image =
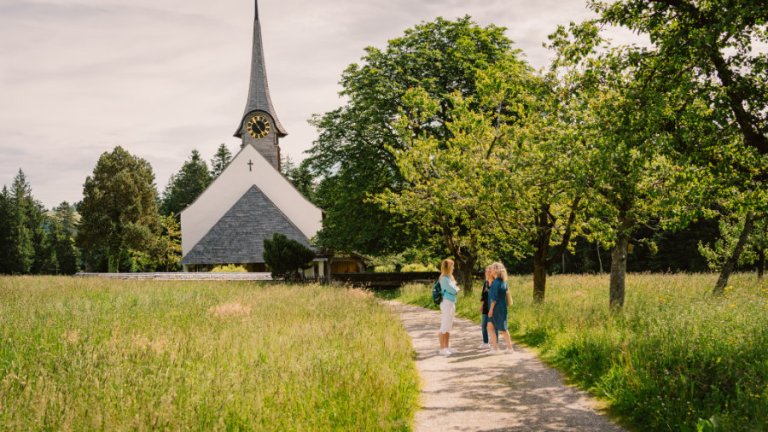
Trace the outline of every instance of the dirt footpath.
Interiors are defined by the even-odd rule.
[[[564,384],[558,372],[546,366],[531,353],[516,345],[511,354],[491,355],[477,348],[482,342],[479,325],[457,317],[451,337],[451,347],[459,352],[448,357],[438,355],[437,330],[439,326],[439,312],[394,302],[388,302],[393,312],[399,315],[412,340],[417,355],[416,364],[422,380],[421,410],[416,413],[415,428],[416,432],[449,431],[624,431],[598,412],[594,400],[587,394]]]

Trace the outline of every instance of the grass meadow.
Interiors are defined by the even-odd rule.
[[[52,277],[0,277],[0,430],[274,430],[287,431],[366,430],[410,430],[418,402],[419,386],[410,340],[398,320],[364,291],[312,286],[262,285],[245,282],[190,282],[122,281]]]
[[[509,325],[513,338],[537,350],[545,361],[563,371],[572,383],[588,390],[607,402],[611,410],[633,429],[653,431],[768,431],[768,279],[761,282],[752,275],[735,275],[724,297],[714,297],[709,293],[716,279],[715,275],[665,275],[633,274],[628,277],[624,313],[612,315],[608,309],[608,276],[557,276],[549,278],[545,304],[537,305],[532,302],[532,282],[530,277],[511,277],[509,282],[515,303],[510,310]],[[394,295],[401,301],[433,308],[429,286],[409,285]],[[471,296],[461,296],[457,304],[457,314],[479,322],[479,302],[480,288],[476,287]]]

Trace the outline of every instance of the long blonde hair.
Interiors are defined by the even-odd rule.
[[[444,259],[441,263],[441,276],[444,275],[449,277],[452,279],[454,278],[452,273],[455,265],[454,261],[451,259]]]
[[[494,262],[491,266],[492,269],[495,273],[496,278],[500,278],[505,282],[506,282],[508,278],[507,271],[503,264],[500,262]]]

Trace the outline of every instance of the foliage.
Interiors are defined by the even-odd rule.
[[[225,265],[218,265],[214,267],[211,271],[213,273],[242,273],[247,272],[246,268],[240,265],[230,264]]]
[[[400,271],[405,273],[406,272],[434,272],[440,270],[434,265],[426,265],[422,263],[411,263],[403,266]]]
[[[0,199],[0,252],[0,273],[13,274],[27,274],[56,273],[57,266],[54,241],[49,228],[49,220],[41,203],[32,197],[32,189],[23,171],[19,170],[9,190],[4,186]]]
[[[307,160],[303,161],[297,165],[294,164],[290,157],[286,157],[281,164],[282,173],[304,197],[313,202],[315,195],[315,179],[309,167],[309,163]]]
[[[180,224],[174,213],[166,216],[160,216],[160,225],[161,229],[153,253],[155,258],[156,268],[165,271],[176,271],[180,269],[182,257],[181,236],[181,231]]]
[[[221,143],[217,149],[217,150],[210,162],[211,164],[210,177],[210,181],[218,177],[232,160],[233,156],[225,143]]]
[[[212,180],[212,177],[205,162],[201,157],[197,150],[193,150],[188,160],[184,162],[180,171],[171,176],[164,192],[160,210],[161,214],[168,215],[172,213],[177,215],[195,200],[208,186]]]
[[[134,156],[118,146],[111,152],[106,152],[101,155],[92,175],[87,177],[85,182],[77,240],[79,246],[90,251],[85,257],[88,261],[89,268],[104,269],[96,266],[105,264],[109,272],[132,269],[131,252],[148,253],[152,250],[159,227],[159,218],[157,208],[157,192],[155,188],[152,168],[146,160]]]
[[[315,256],[313,251],[297,241],[279,233],[274,233],[272,239],[264,239],[264,251],[263,255],[265,263],[270,267],[273,278],[295,279],[301,279],[300,270],[308,268]]]
[[[447,126],[450,116],[451,94],[456,93],[467,97],[476,91],[476,72],[510,55],[511,43],[504,35],[504,29],[496,26],[478,27],[468,16],[452,22],[441,18],[408,29],[403,36],[390,40],[385,49],[368,47],[361,63],[349,65],[341,78],[342,94],[349,100],[343,107],[314,118],[313,122],[320,134],[309,151],[308,168],[321,179],[317,188],[315,201],[325,212],[324,226],[318,236],[319,245],[367,254],[395,253],[420,242],[419,232],[404,231],[405,220],[369,201],[370,197],[387,189],[398,191],[404,182],[388,148],[399,150],[409,147],[409,138],[394,131],[392,123],[401,113],[404,98],[410,89],[421,88],[429,97],[438,100],[439,106],[433,123],[426,124],[417,132],[443,140],[449,137]]]
[[[509,329],[517,341],[535,348],[545,360],[567,374],[570,381],[606,400],[611,411],[623,417],[638,430],[695,431],[698,425],[713,418],[726,431],[749,431],[764,430],[768,411],[768,365],[764,360],[768,354],[768,316],[764,313],[768,305],[768,284],[749,275],[737,275],[723,297],[714,296],[708,291],[717,275],[632,275],[628,276],[627,304],[622,315],[611,314],[604,306],[604,289],[608,276],[555,276],[550,279],[547,303],[537,305],[525,292],[531,281],[530,276],[510,277],[509,284],[515,303],[509,314]],[[397,299],[433,309],[429,285],[408,285],[401,290]],[[457,302],[457,314],[480,322],[476,298],[464,298]]]
[[[72,278],[5,278],[0,278],[0,407],[0,428],[10,430],[40,429],[45,430],[273,430],[277,431],[410,430],[418,404],[419,382],[409,339],[399,320],[366,292],[317,286],[255,285],[251,282],[196,282],[126,281]],[[358,325],[362,316],[368,325]]]
[[[55,269],[51,273],[72,275],[79,270],[80,253],[76,246],[76,229],[78,216],[73,206],[65,201],[53,209],[53,213],[49,218],[49,227],[48,236],[51,241],[52,252],[55,259]]]
[[[767,207],[768,155],[768,56],[762,48],[768,41],[768,27],[766,3],[758,0],[693,2],[686,0],[622,0],[613,2],[592,2],[591,7],[600,14],[602,24],[625,26],[633,31],[647,35],[652,43],[650,72],[643,80],[643,86],[664,88],[665,94],[694,95],[699,102],[675,107],[672,121],[666,123],[676,132],[674,143],[688,162],[707,168],[707,174],[716,177],[718,183],[747,194],[757,193],[761,199],[744,202],[747,207],[735,212],[746,216],[750,211],[765,212]],[[743,248],[737,246],[724,266],[714,291],[721,294]]]
[[[12,247],[14,239],[13,235],[12,214],[13,216],[11,197],[9,192],[7,186],[3,186],[0,196],[0,274],[7,274],[11,273],[11,269],[12,257],[14,248]]]
[[[708,185],[700,170],[679,163],[670,143],[675,137],[668,126],[676,114],[697,102],[691,95],[666,92],[658,86],[648,85],[648,76],[654,74],[659,66],[653,53],[638,47],[612,47],[604,44],[594,23],[588,22],[579,26],[572,25],[568,32],[562,26],[550,38],[558,54],[555,65],[565,69],[563,77],[579,87],[578,98],[583,105],[584,114],[579,120],[578,134],[585,146],[582,159],[588,171],[586,208],[590,215],[587,237],[612,247],[610,290],[610,305],[617,309],[624,305],[626,267],[629,244],[641,227],[654,223],[660,226],[679,228],[690,222],[701,209],[702,194]]]

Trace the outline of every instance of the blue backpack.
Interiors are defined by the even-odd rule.
[[[443,298],[442,288],[439,279],[435,282],[435,283],[432,288],[432,298],[435,304],[439,305],[442,302]]]

